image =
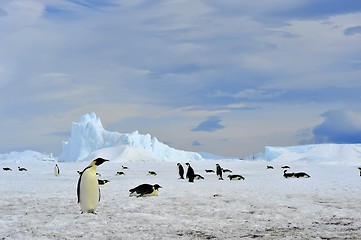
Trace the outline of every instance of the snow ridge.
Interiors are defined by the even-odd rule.
[[[260,154],[259,158],[269,161],[293,161],[297,160],[310,161],[315,161],[319,162],[321,161],[331,163],[361,163],[361,144],[314,144],[312,145],[304,145],[285,147],[276,147],[266,146],[264,154]]]
[[[71,136],[68,142],[63,142],[63,150],[59,157],[59,161],[65,161],[65,162],[89,160],[88,158],[93,158],[99,156],[106,157],[113,161],[175,161],[184,161],[201,160],[203,159],[200,154],[192,152],[188,152],[172,148],[165,144],[158,141],[156,137],[152,137],[148,134],[144,135],[140,134],[136,131],[129,133],[111,132],[104,129],[100,120],[95,113],[92,113],[81,116],[80,122],[73,122],[71,130]]]

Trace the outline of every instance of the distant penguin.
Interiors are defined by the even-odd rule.
[[[18,167],[18,170],[21,171],[27,171],[27,169],[22,167]]]
[[[231,175],[226,176],[231,180],[245,180],[245,178],[243,176],[235,174]]]
[[[157,173],[153,171],[148,171],[148,174],[146,175],[151,176],[157,176]]]
[[[361,175],[361,167],[358,167],[359,173],[360,171],[360,177]]]
[[[101,187],[102,186],[109,182],[109,180],[103,179],[105,180],[98,179],[98,183]]]
[[[227,172],[232,173],[232,171],[228,169],[222,169],[222,172],[225,173]]]
[[[295,173],[294,172],[290,173],[292,172],[287,172],[287,168],[286,170],[285,168],[283,176],[286,178],[294,178],[295,177]]]
[[[214,173],[215,171],[210,169],[206,169],[205,172],[208,173]]]
[[[269,165],[267,165],[267,169],[274,169],[273,166]]]
[[[179,163],[177,163],[179,177],[181,177],[178,179],[184,179],[184,170],[183,166]]]
[[[12,171],[12,169],[8,167],[4,167],[3,170],[6,171]]]
[[[310,178],[310,175],[304,172],[296,172],[295,174],[294,172],[294,177],[297,178]]]
[[[98,159],[93,160],[90,165],[83,170],[80,174],[77,187],[77,192],[78,204],[79,202],[82,213],[95,213],[97,207],[100,200],[100,192],[99,185],[96,173],[96,167],[109,160],[101,158],[96,158]]]
[[[283,166],[281,168],[285,169],[289,169],[291,168],[287,165]]]
[[[190,163],[187,162],[186,164],[188,168],[187,170],[186,177],[187,178],[189,182],[194,182],[194,171],[192,167],[191,168]]]
[[[116,173],[116,177],[117,176],[125,175],[125,173],[121,171],[119,171]]]
[[[198,180],[204,180],[204,177],[198,174],[194,174],[194,178]]]
[[[130,194],[129,196],[135,196],[139,197],[148,196],[158,196],[158,194],[159,188],[163,188],[160,185],[156,184],[153,185],[149,184],[142,184],[138,186],[129,190]]]
[[[128,167],[127,166],[123,166],[122,164],[122,169],[127,170],[128,170]]]
[[[219,180],[223,180],[222,173],[222,169],[218,163],[216,165],[216,173],[219,179]]]
[[[60,174],[60,170],[57,164],[56,164],[54,168],[54,174],[55,176],[59,176]]]

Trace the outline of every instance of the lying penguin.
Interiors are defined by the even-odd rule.
[[[98,178],[98,182],[99,186],[102,186],[109,182],[109,180],[103,179],[105,180],[99,179]]]
[[[157,176],[157,173],[153,171],[148,171],[148,174],[146,175],[151,176]]]
[[[233,175],[228,175],[227,177],[231,180],[245,180],[245,178],[244,177],[240,175],[235,174]]]
[[[142,184],[138,186],[129,190],[130,194],[129,196],[135,196],[139,197],[148,196],[158,196],[158,194],[159,188],[163,188],[160,185],[156,184],[153,185],[149,184]]]

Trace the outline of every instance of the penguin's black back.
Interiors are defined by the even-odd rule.
[[[77,195],[78,203],[80,203],[80,185],[83,173],[89,168],[92,166],[89,166],[85,168],[82,172],[78,171],[79,175],[80,175],[78,180],[77,189]],[[99,201],[100,199],[100,194],[99,196]]]
[[[193,169],[189,164],[187,172],[187,177],[189,181],[190,182],[194,182],[194,170]]]
[[[145,194],[151,194],[153,191],[153,186],[150,184],[142,184],[138,186],[129,190],[129,191],[131,194],[135,192],[138,194],[144,195]]]
[[[223,180],[222,175],[222,167],[221,169],[220,165],[217,164],[216,169],[216,173],[218,177],[219,175],[219,179],[222,180]]]
[[[180,164],[178,164],[179,171],[179,175],[181,179],[184,179],[184,169],[182,165]]]

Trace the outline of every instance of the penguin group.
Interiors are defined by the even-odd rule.
[[[23,167],[18,167],[18,171],[23,172],[23,171],[27,171],[27,169]],[[3,170],[6,171],[11,171],[13,170],[9,167],[3,167]]]
[[[101,198],[100,187],[110,182],[109,180],[103,179],[98,179],[97,167],[104,163],[110,161],[103,158],[96,158],[82,171],[78,171],[79,175],[77,186],[77,199],[80,206],[81,213],[91,213],[96,214],[96,211]],[[155,184],[143,183],[129,189],[129,196],[142,197],[158,196],[159,191],[162,187],[157,183]],[[177,163],[178,174],[180,181],[185,179],[192,184],[196,180],[204,180],[205,178],[199,174],[195,173],[194,169],[189,162],[186,162],[186,172],[181,163]],[[215,170],[211,169],[207,169],[204,171],[208,174],[215,174],[218,180],[224,180],[223,175],[225,173],[232,173],[233,170],[222,168],[219,163],[215,163]],[[284,178],[308,178],[311,176],[304,172],[288,172],[289,166],[281,166],[284,170]],[[245,177],[239,174],[230,174],[226,176],[230,181],[241,180],[245,180]],[[56,163],[54,170],[55,176],[59,176],[60,172],[59,167]],[[157,176],[156,171],[148,171],[148,176]],[[118,171],[115,175],[124,175],[124,172]],[[128,170],[128,167],[122,165],[122,169]],[[272,169],[274,168],[268,165],[266,169]],[[361,176],[361,168],[359,168],[360,174]]]
[[[310,175],[304,172],[286,172],[289,170],[285,169],[283,174],[284,178],[310,178]]]
[[[189,162],[185,163],[187,167],[186,178],[189,182],[193,183],[195,179],[197,180],[201,180],[205,179],[204,177],[199,174],[195,173],[194,169],[192,167]],[[216,170],[210,169],[205,169],[205,172],[210,174],[211,173],[215,173],[219,180],[224,180],[223,177],[223,173],[228,173],[226,172],[232,173],[232,170],[222,168],[217,162],[216,166]],[[238,174],[231,174],[227,176],[230,180],[243,180],[246,179],[242,176]],[[181,164],[182,163],[177,163],[179,178],[180,179],[184,179],[184,170]]]

